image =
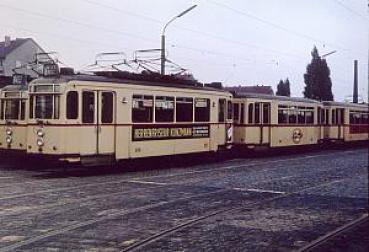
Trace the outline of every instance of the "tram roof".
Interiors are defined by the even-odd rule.
[[[315,100],[305,98],[293,97],[280,96],[264,94],[254,93],[235,93],[234,96],[236,98],[256,98],[268,100],[288,101],[292,102],[309,103],[320,104],[320,102]]]
[[[4,87],[0,90],[3,91],[27,91],[28,89],[27,85],[8,85]]]
[[[153,81],[141,80],[133,80],[129,79],[117,78],[103,76],[83,74],[77,74],[73,75],[62,75],[58,77],[42,77],[37,79],[32,82],[32,84],[43,84],[52,82],[57,83],[77,81],[103,82],[107,83],[122,84],[136,85],[149,86],[155,86],[176,88],[198,90],[211,91],[218,92],[222,92],[231,95],[229,91],[222,89],[205,86],[199,83],[199,85],[193,85],[185,83],[179,83],[181,82],[175,83],[168,81],[164,81],[162,82],[157,80]]]
[[[349,107],[364,108],[368,108],[369,110],[369,104],[367,103],[359,103],[343,102],[326,101],[323,101],[323,104],[327,106],[334,106]]]

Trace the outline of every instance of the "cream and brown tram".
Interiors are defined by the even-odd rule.
[[[236,93],[234,96],[234,105],[233,110],[234,116],[234,144],[239,147],[243,147],[259,149],[263,148],[286,147],[318,144],[320,137],[320,131],[317,122],[317,112],[321,104],[316,101],[308,99],[246,93]]]
[[[55,78],[40,78],[30,83],[29,88],[29,114],[27,132],[27,153],[34,156],[48,156],[60,160],[88,164],[103,160],[114,161],[135,158],[206,152],[214,152],[221,148],[225,148],[232,142],[231,93],[212,88],[168,83],[125,80],[91,75],[72,75]]]
[[[369,132],[368,128],[369,120],[369,113],[368,104],[343,103],[341,102],[323,102],[323,108],[319,111],[320,115],[320,121],[322,133],[322,140],[325,142],[346,142],[367,141]]]
[[[27,108],[26,103],[28,96],[27,85],[8,85],[3,88],[0,92],[0,152],[15,153],[13,154],[21,153],[25,154],[26,150],[27,130]]]

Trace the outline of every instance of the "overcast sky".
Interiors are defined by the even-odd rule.
[[[353,59],[359,60],[359,93],[367,101],[368,85],[368,19],[367,0],[196,0],[62,0],[0,0],[0,38],[9,35],[13,37],[32,37],[47,51],[57,51],[62,62],[77,69],[93,63],[97,53],[123,51],[131,58],[134,50],[160,48],[160,37],[162,29],[167,21],[192,5],[197,4],[197,8],[175,21],[167,28],[166,35],[168,58],[190,71],[199,80],[203,82],[221,81],[226,85],[271,85],[275,91],[279,79],[290,78],[292,96],[302,96],[304,85],[303,75],[311,58],[310,51],[316,45],[321,55],[335,50],[338,52],[326,57],[330,68],[335,100],[342,101],[348,96],[352,96],[353,74]]]

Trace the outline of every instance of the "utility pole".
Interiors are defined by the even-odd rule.
[[[165,53],[165,32],[168,25],[178,18],[182,17],[183,16],[198,6],[196,5],[194,5],[179,14],[168,21],[164,27],[162,31],[161,40],[161,75],[165,75],[165,64],[166,60]]]

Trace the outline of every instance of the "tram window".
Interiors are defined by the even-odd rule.
[[[281,106],[279,106],[278,113],[278,123],[281,124],[286,124],[288,121],[288,110],[285,108]]]
[[[305,114],[305,120],[306,124],[314,124],[314,111],[306,111]]]
[[[67,119],[77,119],[78,117],[78,92],[74,91],[70,91],[67,95],[67,100],[66,115]]]
[[[233,106],[233,117],[234,121],[238,121],[239,119],[239,105],[238,103],[234,103]]]
[[[113,121],[113,116],[114,100],[114,96],[112,92],[103,92],[102,95],[101,100],[102,98],[101,115],[101,122],[104,123],[112,123]]]
[[[318,119],[318,124],[321,124],[321,118],[322,120],[321,116],[322,112],[321,114],[321,109],[319,106],[317,109],[318,116],[317,121]]]
[[[288,119],[289,118],[288,122],[291,124],[296,124],[297,122],[297,110],[293,107],[291,107],[289,111],[289,115]]]
[[[20,110],[19,104],[19,100],[6,100],[5,103],[5,119],[11,119],[15,120],[19,119],[19,108]]]
[[[20,111],[20,120],[25,120],[25,116],[26,102],[25,100],[21,100],[20,103],[21,106]]]
[[[219,104],[218,108],[219,106],[218,117],[218,122],[225,122],[225,114],[226,100],[224,99],[219,99]]]
[[[55,119],[59,119],[60,107],[59,109],[60,105],[60,96],[54,96],[54,114],[53,118]]]
[[[4,101],[1,101],[0,106],[0,119],[3,120],[4,120]]]
[[[269,124],[270,120],[270,104],[263,104],[263,124]]]
[[[260,122],[260,103],[255,103],[255,124],[259,124]]]
[[[334,109],[332,109],[331,123],[332,125],[336,125],[336,110]]]
[[[31,118],[31,120],[34,116],[34,98],[35,97],[31,96],[29,98],[30,109],[29,107],[29,118]],[[3,112],[3,111],[4,110],[0,111]]]
[[[52,119],[53,115],[53,95],[38,95],[36,96],[35,97],[35,117],[38,119]]]
[[[243,124],[244,124],[244,116],[245,112],[244,103],[241,103],[241,108],[240,123]]]
[[[369,121],[368,120],[369,114],[368,113],[364,113],[363,116],[363,118],[362,123],[366,125],[368,125]]]
[[[252,104],[249,104],[248,109],[248,122],[249,124],[253,124],[253,118],[254,104],[250,103]]]
[[[176,97],[176,121],[179,122],[192,122],[193,120],[193,98]]]
[[[329,125],[329,110],[327,109],[325,109],[325,124],[328,125]]]
[[[172,97],[157,96],[155,100],[155,118],[156,122],[173,122],[174,118],[174,98]]]
[[[94,122],[95,106],[95,93],[93,92],[84,91],[82,95],[82,123],[92,123]]]
[[[141,123],[148,122],[152,122],[153,120],[153,96],[133,95],[132,106],[132,121]]]
[[[228,101],[227,104],[227,119],[230,119],[228,120],[232,119],[232,108],[233,110],[232,106],[232,102],[230,101]]]
[[[338,115],[339,113],[339,119],[338,123],[341,125],[345,124],[344,123],[344,109],[340,109],[337,111],[339,111]]]
[[[209,99],[197,98],[195,100],[195,121],[198,122],[208,122],[210,119],[210,101]]]
[[[305,111],[303,109],[305,108],[299,108],[298,115],[298,123],[301,124],[305,124]]]
[[[321,124],[325,124],[326,117],[325,116],[325,110],[323,109],[321,109]]]

